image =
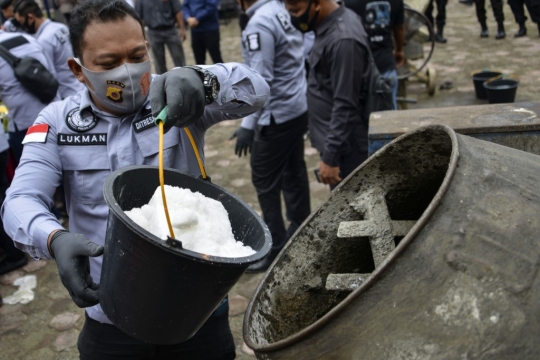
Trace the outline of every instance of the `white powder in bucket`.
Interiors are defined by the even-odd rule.
[[[176,239],[181,241],[183,248],[203,254],[226,257],[243,257],[257,253],[252,248],[234,239],[231,226],[227,212],[221,203],[205,196],[198,192],[192,192],[191,190],[173,186],[165,185],[165,190],[169,214]],[[125,212],[137,224],[149,232],[166,241],[169,232],[164,211],[160,187],[158,187],[148,204]]]

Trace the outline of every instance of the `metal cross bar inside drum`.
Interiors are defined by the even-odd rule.
[[[363,215],[366,220],[358,221],[348,221],[340,223],[337,234],[338,238],[346,238],[369,237],[375,268],[378,268],[387,257],[395,248],[395,236],[405,236],[417,221],[395,221],[391,219],[385,199],[386,192],[383,188],[377,187],[369,190],[361,194],[356,201],[351,203],[355,210]],[[359,287],[367,278],[371,274],[329,274],[326,281],[326,289],[342,291],[347,290],[351,291]]]

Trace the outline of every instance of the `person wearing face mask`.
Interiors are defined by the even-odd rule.
[[[242,34],[242,51],[245,64],[260,73],[270,86],[271,94],[268,102],[263,109],[252,115],[245,117],[233,136],[237,138],[235,153],[241,156],[251,152],[250,162],[252,173],[252,181],[257,193],[264,220],[272,235],[272,251],[264,260],[249,267],[247,272],[259,272],[266,271],[285,244],[310,213],[310,198],[306,164],[304,158],[304,142],[303,135],[307,130],[307,106],[303,56],[303,38],[301,33],[292,26],[289,15],[279,0],[239,0],[240,6],[249,19]],[[283,221],[281,198],[282,192],[285,202],[286,214],[290,224],[287,229]]]
[[[68,59],[74,55],[69,40],[69,31],[66,25],[44,18],[42,11],[38,4],[33,0],[16,0],[13,9],[15,18],[21,25],[25,32],[34,36],[43,49],[45,56],[53,63],[59,85],[58,91],[62,99],[75,94],[84,88],[73,75],[67,64]]]
[[[0,3],[0,9],[5,20],[2,25],[3,30],[7,32],[21,32],[23,31],[20,25],[14,17],[13,8],[13,0],[2,0]]]
[[[331,0],[283,0],[286,8],[290,13],[293,26],[303,32],[315,31],[315,40],[309,58],[309,72],[307,96],[310,137],[312,145],[320,152],[319,174],[321,182],[334,188],[343,178],[347,176],[367,158],[368,150],[368,119],[363,117],[364,100],[368,84],[367,79],[370,72],[369,58],[370,54],[368,38],[359,17],[352,11]]]
[[[234,359],[235,348],[228,322],[228,304],[225,300],[194,336],[184,343],[172,345],[149,344],[127,335],[112,324],[99,305],[99,282],[109,208],[103,198],[103,182],[112,171],[132,165],[158,165],[158,130],[153,118],[168,105],[167,131],[164,138],[165,150],[164,167],[176,169],[196,177],[200,175],[198,163],[188,138],[181,128],[188,126],[202,154],[206,129],[219,121],[247,116],[261,109],[269,95],[269,87],[260,75],[242,64],[232,63],[205,66],[176,68],[159,76],[152,75],[148,49],[141,20],[133,8],[123,0],[85,0],[71,12],[70,39],[75,57],[68,60],[70,68],[77,79],[85,85],[85,89],[61,101],[54,102],[41,112],[27,134],[22,158],[2,208],[2,217],[6,231],[18,247],[34,258],[55,258],[60,278],[76,305],[86,308],[86,319],[78,340],[80,359]],[[55,189],[62,180],[64,184],[70,222],[68,232],[49,211]]]

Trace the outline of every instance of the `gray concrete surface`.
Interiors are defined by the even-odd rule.
[[[409,108],[435,108],[444,106],[473,105],[486,103],[476,99],[470,73],[474,69],[489,67],[500,68],[517,75],[522,79],[517,94],[516,101],[540,101],[540,71],[537,58],[540,51],[540,39],[535,25],[528,21],[529,36],[514,40],[513,33],[518,30],[509,7],[505,5],[504,10],[506,18],[507,38],[502,40],[494,40],[496,27],[491,10],[488,8],[488,21],[491,37],[487,39],[479,39],[480,29],[474,14],[474,8],[461,5],[457,0],[451,0],[447,6],[448,14],[446,33],[448,40],[446,45],[437,45],[430,64],[437,72],[437,87],[445,81],[451,81],[453,86],[448,90],[437,90],[434,96],[427,95],[424,84],[408,83],[408,96],[418,98],[418,104],[411,104]],[[0,308],[0,359],[12,360],[19,359],[77,359],[76,340],[83,322],[83,311],[74,305],[59,280],[55,264],[47,261],[31,262],[27,268],[0,277],[0,294],[5,297],[13,293],[17,288],[11,285],[14,279],[28,273],[36,274],[38,280],[35,299],[27,305],[5,305]],[[251,184],[249,163],[246,158],[237,158],[233,152],[234,143],[227,140],[229,136],[238,125],[240,121],[226,121],[212,128],[207,135],[205,148],[207,169],[215,183],[234,192],[259,211],[255,192]],[[230,321],[236,343],[238,359],[249,359],[254,358],[246,352],[241,335],[243,315],[249,299],[263,275],[244,275],[230,293],[231,303]],[[240,32],[235,20],[221,27],[221,48],[224,61],[241,61]],[[306,143],[306,159],[308,163],[313,209],[329,195],[329,189],[316,183],[311,170],[316,167],[318,159],[317,152]],[[189,37],[184,46],[188,63],[193,64]]]

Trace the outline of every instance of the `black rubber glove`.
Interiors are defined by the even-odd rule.
[[[174,126],[183,128],[189,126],[202,117],[205,107],[205,93],[203,83],[201,78],[195,70],[188,68],[178,68],[167,72],[151,82],[149,97],[153,116],[156,117],[165,106],[168,105],[168,118],[164,128],[167,130]]]
[[[237,140],[235,147],[235,154],[241,157],[243,152],[246,157],[248,152],[251,153],[251,148],[253,143],[254,135],[254,131],[252,130],[240,127],[230,136],[229,140],[233,140],[236,136]]]
[[[89,256],[95,257],[103,254],[104,247],[90,241],[82,234],[71,233],[66,231],[59,231],[53,235],[50,243],[51,255],[55,258],[61,281],[68,291],[75,304],[81,308],[92,306],[99,303],[98,291],[99,285],[93,282],[90,272]]]

